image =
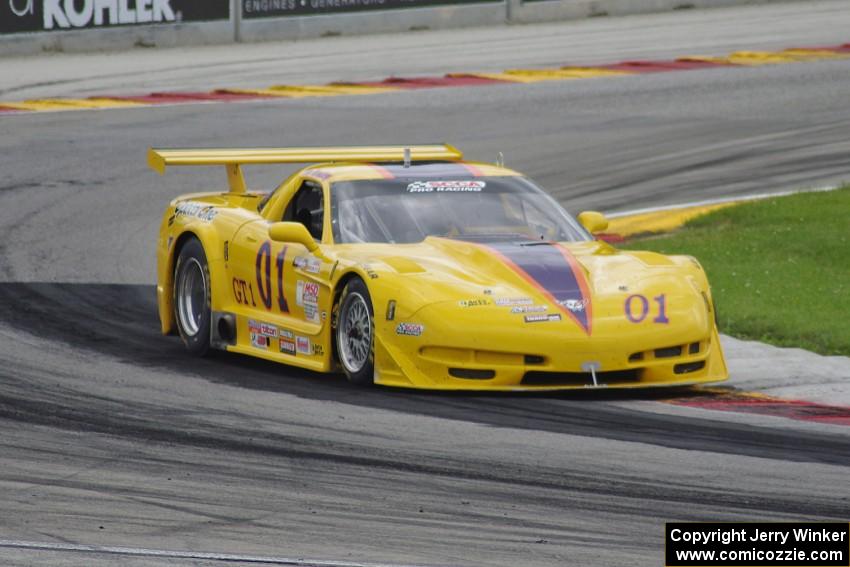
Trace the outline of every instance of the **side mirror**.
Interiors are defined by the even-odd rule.
[[[602,213],[594,211],[586,211],[578,214],[578,220],[585,229],[592,234],[595,234],[603,231],[608,228],[609,223],[606,217]]]
[[[271,225],[269,229],[269,237],[274,241],[279,242],[296,243],[304,245],[311,253],[316,251],[319,247],[304,225],[296,222],[276,222]]]

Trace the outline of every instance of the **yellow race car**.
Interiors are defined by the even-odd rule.
[[[150,149],[149,166],[161,173],[170,165],[224,165],[230,191],[184,195],[171,202],[164,213],[158,243],[158,306],[163,334],[177,331],[190,352],[199,356],[217,348],[325,373],[343,371],[352,383],[449,390],[547,390],[604,387],[672,386],[726,380],[727,370],[718,336],[710,288],[703,269],[693,257],[620,251],[592,236],[608,226],[602,214],[587,211],[575,219],[526,177],[503,166],[463,161],[461,152],[447,144],[426,146],[251,149]],[[247,190],[242,172],[243,164],[309,163],[268,194]]]

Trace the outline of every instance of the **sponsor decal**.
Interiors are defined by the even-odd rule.
[[[298,353],[308,355],[312,354],[312,347],[311,342],[309,338],[300,336],[296,336],[296,349]]]
[[[407,186],[407,192],[412,193],[450,192],[481,192],[486,186],[486,182],[477,180],[471,180],[469,181],[418,181],[411,183]]]
[[[304,305],[306,303],[316,303],[318,300],[319,288],[319,284],[313,282],[298,280],[296,286],[296,304],[300,306]]]
[[[281,338],[285,338],[287,339],[294,340],[294,336],[293,332],[285,329],[279,329],[278,333]]]
[[[532,305],[530,306],[516,306],[512,307],[510,312],[513,314],[538,313],[547,311],[548,307],[541,305]]]
[[[270,340],[269,336],[264,335],[254,332],[250,332],[250,337],[251,345],[257,348],[264,349],[268,349],[270,344]]]
[[[217,216],[218,211],[215,207],[201,203],[193,202],[189,201],[176,204],[174,215],[175,220],[184,217],[189,217],[196,218],[205,222],[210,222]]]
[[[321,270],[322,262],[317,258],[310,256],[308,257],[302,256],[294,258],[293,263],[294,267],[308,273],[318,274]]]
[[[488,288],[489,289],[484,289],[483,292],[484,295],[491,295],[493,294],[493,290]]]
[[[398,335],[413,336],[421,336],[424,331],[425,327],[421,324],[411,323],[399,323],[396,328],[396,332]]]
[[[290,355],[295,356],[297,351],[295,341],[291,338],[284,338],[282,335],[279,341],[279,352]]]
[[[249,332],[259,335],[274,338],[278,336],[278,329],[276,326],[253,320],[249,320],[248,323]]]
[[[560,301],[559,300],[559,304],[564,307],[575,313],[584,311],[589,303],[588,299],[568,299]]]
[[[363,264],[361,266],[365,272],[366,272],[370,279],[378,279],[379,276],[369,264]]]
[[[0,33],[28,32],[139,25],[173,24],[196,21],[225,20],[229,18],[230,0],[0,0]]]
[[[304,316],[307,321],[315,323],[319,323],[321,319],[317,306],[314,304],[304,304]]]
[[[461,300],[457,303],[461,307],[470,307],[487,306],[492,304],[491,300],[484,298]]]
[[[313,343],[313,354],[316,355],[322,355],[324,354],[323,347],[322,345],[315,343]]]
[[[526,323],[531,323],[553,321],[561,321],[561,314],[541,314],[539,315],[525,315],[524,319]]]
[[[532,305],[534,301],[530,298],[524,297],[517,297],[513,298],[497,298],[494,303],[498,306],[509,306],[528,305]]]
[[[318,323],[320,320],[320,316],[318,308],[318,298],[320,286],[314,282],[299,280],[296,286],[296,303],[303,307],[305,319],[309,321]]]

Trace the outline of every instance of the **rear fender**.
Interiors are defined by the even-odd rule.
[[[168,227],[167,222],[171,215],[166,214],[158,245],[157,301],[162,333],[169,334],[175,330],[173,298],[174,288],[174,270],[177,258],[183,245],[191,238],[195,238],[201,242],[207,259],[211,280],[210,284],[212,289],[211,308],[217,311],[220,293],[215,290],[226,290],[226,269],[224,255],[224,241],[221,236],[221,230],[212,224],[201,221],[195,221],[176,227]]]

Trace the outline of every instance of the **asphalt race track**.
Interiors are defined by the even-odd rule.
[[[620,78],[421,91],[367,96],[4,116],[0,126],[0,565],[221,565],[263,556],[273,565],[304,559],[363,564],[486,565],[661,565],[664,521],[850,519],[850,429],[770,417],[671,407],[660,400],[670,392],[644,394],[451,395],[350,387],[341,376],[323,376],[223,353],[199,361],[185,354],[178,339],[159,335],[154,292],[154,245],[162,206],[180,192],[224,187],[223,171],[175,170],[161,178],[146,168],[147,146],[266,146],[403,143],[449,140],[477,159],[492,159],[502,150],[508,164],[537,179],[575,213],[587,207],[610,211],[726,196],[830,185],[848,179],[850,60],[738,69],[721,69]],[[248,171],[249,186],[271,188],[285,170],[267,167]],[[136,556],[70,549],[75,544],[133,548]],[[60,549],[36,549],[27,542],[58,544]]]

